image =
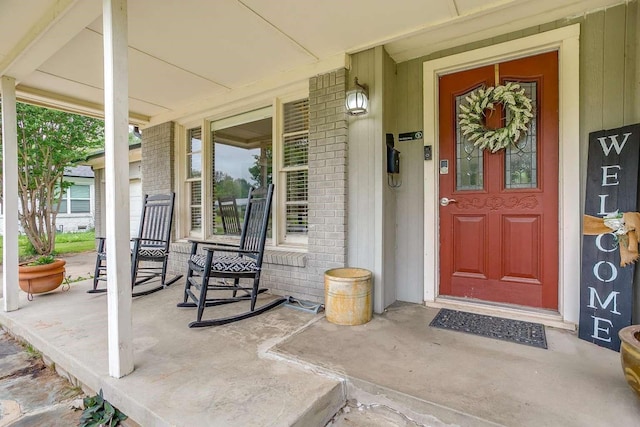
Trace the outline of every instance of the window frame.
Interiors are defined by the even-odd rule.
[[[68,216],[68,217],[94,215],[94,185],[91,181],[92,179],[72,179],[64,181],[72,184],[64,191],[64,200],[66,207],[65,211],[60,210],[57,216]],[[89,200],[89,208],[88,212],[71,212],[71,200]],[[71,197],[71,188],[74,186],[83,186],[89,188],[89,194],[88,198]]]
[[[207,169],[211,174],[210,180],[211,184],[208,189],[209,202],[208,205],[210,209],[209,218],[213,218],[213,210],[216,209],[214,193],[215,182],[213,175],[215,171],[215,142],[212,137],[213,133],[217,131],[263,119],[270,118],[273,125],[274,115],[274,110],[272,105],[269,105],[255,108],[218,119],[211,119],[207,120],[209,128],[208,135],[209,140],[208,143],[209,149],[212,154],[206,158],[210,163]],[[215,233],[214,225],[212,221],[208,221],[207,239],[219,239],[221,235]],[[274,223],[273,219],[278,215],[275,212],[274,206],[272,206],[272,224]],[[272,147],[275,142],[272,137]],[[241,223],[243,218],[239,218]],[[272,225],[272,233],[274,231]],[[267,244],[271,243],[268,240]]]
[[[277,111],[277,120],[274,120],[274,154],[273,152],[274,163],[273,167],[274,182],[276,190],[274,197],[279,215],[273,219],[273,223],[277,224],[272,235],[276,236],[276,244],[280,246],[295,248],[308,246],[308,228],[306,235],[300,235],[295,233],[287,234],[287,207],[289,204],[286,199],[287,197],[286,186],[287,174],[291,172],[309,171],[309,162],[307,158],[307,165],[287,166],[284,165],[284,145],[285,141],[284,124],[284,105],[288,103],[310,98],[308,92],[302,96],[298,94],[293,95],[276,99],[274,111]],[[302,134],[305,132],[293,132],[287,135]],[[307,176],[307,195],[308,193],[308,174]],[[309,135],[308,129],[306,134]]]
[[[283,104],[310,97],[307,87],[273,99],[269,102],[250,105],[213,116],[208,116],[201,119],[185,123],[178,123],[177,134],[177,146],[179,154],[176,164],[176,170],[181,190],[177,195],[177,202],[181,212],[176,221],[182,238],[216,239],[221,236],[214,233],[213,221],[205,221],[204,218],[211,218],[213,214],[213,167],[214,169],[212,131],[264,118],[264,112],[268,110],[272,121],[272,143],[274,198],[271,215],[272,238],[267,241],[267,245],[272,248],[280,248],[290,251],[306,251],[308,246],[308,236],[298,236],[297,240],[286,235],[286,192],[282,188],[282,158],[284,141],[282,132],[283,126]],[[202,189],[203,193],[201,198],[202,226],[201,232],[193,232],[190,228],[191,223],[189,183],[187,165],[187,150],[189,146],[189,130],[200,127],[202,131]],[[306,167],[296,166],[295,169],[308,169],[308,162]],[[286,172],[293,171],[290,167]]]
[[[205,216],[204,207],[205,190],[204,186],[205,178],[205,146],[203,125],[201,123],[197,124],[194,123],[189,126],[186,126],[183,133],[184,137],[184,143],[181,148],[181,163],[184,170],[183,188],[185,212],[185,220],[184,225],[187,237],[193,237],[202,238],[204,231],[204,220]],[[201,172],[199,177],[190,177],[189,163],[190,157],[194,153],[199,153],[201,157]],[[193,204],[191,198],[191,185],[195,182],[200,182],[201,190],[200,204]],[[192,131],[200,129],[200,136],[201,146],[199,151],[191,151],[191,143]],[[200,207],[200,219],[201,227],[199,231],[190,227],[193,222],[192,211],[195,207]]]

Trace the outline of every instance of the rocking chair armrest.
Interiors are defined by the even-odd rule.
[[[204,245],[213,246],[218,246],[235,247],[239,247],[239,245],[231,243],[216,242],[204,240],[196,239],[189,239],[188,242],[192,244],[200,245],[200,244]]]
[[[242,250],[238,248],[235,249],[222,247],[208,246],[209,247],[204,247],[203,249],[210,252],[214,252],[218,251],[223,252],[228,252],[240,254],[257,254],[260,252],[256,251],[246,250]]]
[[[163,243],[166,241],[162,239],[143,238],[137,237],[129,239],[132,242],[141,241],[158,242]]]
[[[211,247],[215,248],[218,247],[235,248],[239,248],[239,245],[227,243],[219,243],[210,241],[195,239],[189,239],[188,241],[192,246],[192,254],[195,254],[199,245],[203,245],[205,250],[207,247]]]

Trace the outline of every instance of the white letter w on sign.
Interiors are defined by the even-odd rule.
[[[624,138],[621,144],[618,143],[618,134],[609,136],[610,143],[607,147],[606,137],[602,137],[598,138],[603,150],[605,156],[608,156],[614,147],[616,152],[619,156],[627,141],[628,137],[633,133],[625,133]]]

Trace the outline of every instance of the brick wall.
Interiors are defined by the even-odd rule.
[[[344,107],[346,84],[346,69],[341,69],[336,71],[311,78],[309,84],[310,123],[309,144],[309,240],[307,263],[307,286],[311,287],[309,293],[314,296],[324,298],[324,272],[331,268],[346,266],[347,210],[347,143],[348,127]]]
[[[346,266],[347,248],[347,120],[344,111],[344,102],[346,87],[346,69],[336,71],[311,78],[309,82],[310,123],[309,142],[309,216],[308,251],[304,253],[275,250],[266,250],[260,284],[275,294],[286,295],[317,302],[324,302],[324,272],[331,268]],[[173,274],[184,274],[190,250],[189,243],[179,242],[171,245],[171,254],[168,269]],[[150,154],[163,156],[167,148],[158,146],[158,149],[143,151],[143,184],[146,192],[149,178],[148,171],[151,167],[160,176],[173,167],[157,165],[156,160],[146,158]],[[143,147],[147,143],[148,131],[145,129]],[[154,166],[144,166],[146,160]]]
[[[175,127],[173,122],[169,122],[144,129],[142,136],[142,193],[151,195],[171,192],[175,189],[174,180],[174,158],[175,154],[174,145],[174,131]]]

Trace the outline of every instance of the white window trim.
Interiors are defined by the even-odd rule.
[[[59,211],[57,217],[81,217],[89,215],[93,215],[94,211],[94,185],[91,178],[84,180],[82,178],[78,179],[74,179],[66,180],[64,181],[72,184],[72,186],[89,186],[89,195],[88,199],[75,198],[75,200],[89,200],[89,212],[70,212],[71,206],[71,187],[68,187],[65,192],[66,206],[67,209],[66,212]]]
[[[438,160],[438,76],[473,68],[496,62],[524,57],[551,51],[558,51],[559,83],[559,243],[559,269],[558,286],[559,298],[558,315],[503,308],[497,308],[498,312],[509,312],[513,316],[565,328],[578,323],[579,317],[580,256],[581,230],[579,162],[575,162],[575,155],[579,150],[580,131],[579,126],[579,47],[580,25],[576,24],[554,30],[426,62],[423,69],[424,95],[424,129],[428,130],[425,134],[424,144],[433,146],[433,161],[424,161],[424,216],[425,220],[424,241],[424,298],[427,305],[438,306],[439,264],[438,246],[439,238],[438,179],[439,175]]]
[[[201,198],[201,211],[203,227],[200,232],[193,232],[191,229],[191,219],[189,183],[197,179],[188,179],[187,162],[187,153],[189,134],[190,130],[196,128],[201,128],[203,133],[207,125],[205,121],[199,121],[176,126],[176,147],[179,154],[175,163],[175,175],[178,179],[180,191],[176,191],[176,202],[178,215],[175,216],[176,228],[179,232],[179,236],[186,239],[191,238],[202,239],[205,234],[205,201],[206,197],[204,196],[206,171],[205,161],[208,151],[205,147],[205,135],[201,134],[202,148],[201,152],[202,160],[202,166],[201,181],[203,194]]]
[[[265,105],[248,104],[244,110],[236,108],[226,114],[222,113],[207,117],[200,120],[183,123],[176,123],[176,147],[179,153],[175,166],[175,174],[178,179],[180,191],[176,194],[177,213],[176,225],[180,238],[214,238],[213,227],[206,219],[212,216],[212,192],[209,188],[205,188],[212,179],[211,149],[212,145],[211,136],[212,131],[268,117],[272,117],[273,135],[272,145],[273,155],[272,176],[274,187],[274,200],[272,208],[272,236],[270,249],[281,249],[291,251],[306,251],[308,238],[301,236],[295,239],[284,239],[286,214],[286,195],[284,191],[279,191],[281,178],[282,160],[282,105],[289,102],[309,97],[308,88],[296,90],[276,98],[272,98],[271,104]],[[202,233],[190,233],[190,215],[186,165],[187,139],[189,130],[198,127],[202,127],[203,159],[203,170],[202,175],[203,193],[201,210],[203,217]]]
[[[275,238],[275,245],[291,249],[306,249],[308,245],[308,236],[295,236],[286,234],[286,173],[291,171],[308,169],[308,163],[306,167],[284,167],[284,156],[283,154],[284,142],[283,136],[284,132],[284,119],[283,108],[284,104],[309,97],[308,91],[304,92],[301,91],[277,98],[274,103],[274,110],[277,119],[273,121],[273,133],[274,137],[273,158],[274,163],[273,168],[274,172],[273,177],[275,188],[274,198],[278,213],[283,213],[276,218],[274,217],[272,234]]]

